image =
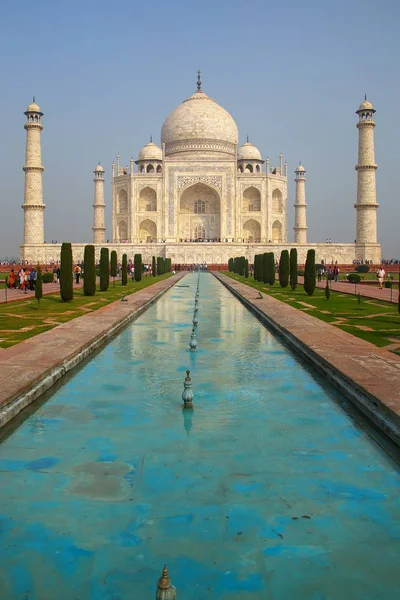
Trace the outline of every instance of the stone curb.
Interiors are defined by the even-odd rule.
[[[5,425],[25,408],[37,399],[72,369],[78,365],[83,361],[91,354],[108,342],[131,322],[135,320],[184,276],[180,273],[166,280],[167,285],[141,306],[118,320],[99,335],[95,335],[91,341],[85,344],[76,352],[64,360],[57,366],[46,370],[34,381],[30,387],[26,386],[8,399],[0,409],[0,429]],[[126,297],[130,298],[143,291],[149,290],[150,287],[133,293]],[[107,308],[119,303],[122,301],[118,300],[104,307]],[[71,323],[76,320],[85,318],[90,315],[84,315],[68,322]],[[46,333],[35,336],[35,340],[40,341],[40,337]],[[97,312],[94,311],[91,315]]]
[[[243,296],[229,282],[229,277],[212,272],[214,276],[254,314],[261,323],[278,335],[289,347],[310,363],[337,389],[371,421],[400,447],[400,414],[387,405],[384,400],[368,391],[362,384],[351,379],[337,367],[319,353],[314,350],[286,328],[281,325]],[[320,325],[320,321],[308,315],[308,319],[314,319],[316,329]],[[267,297],[275,302],[280,302],[273,298]],[[298,311],[294,307],[288,307],[295,311]],[[325,326],[332,327],[332,326],[324,322]],[[257,291],[249,286],[249,290]],[[245,285],[235,281],[240,285]],[[371,345],[374,351],[375,347]]]

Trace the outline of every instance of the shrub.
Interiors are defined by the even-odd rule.
[[[117,254],[115,250],[113,250],[112,252],[111,250],[110,263],[110,274],[112,278],[113,276],[113,285],[115,288],[115,277],[117,277],[118,271]]]
[[[249,277],[249,264],[248,259],[245,259],[245,260],[244,277],[247,278]]]
[[[171,268],[172,264],[171,258],[166,258],[165,261],[166,266],[165,268],[165,272],[171,272]]]
[[[328,301],[330,298],[330,290],[329,281],[327,277],[326,281],[325,292],[325,296]]]
[[[304,289],[307,294],[311,296],[314,292],[316,284],[316,279],[315,274],[316,276],[315,265],[315,250],[311,249],[307,253],[304,277]]]
[[[369,265],[363,264],[359,265],[358,264],[355,268],[355,271],[358,273],[368,273],[369,271]]]
[[[389,289],[392,287],[392,282],[390,279],[388,282],[387,280],[384,284],[384,287],[386,288],[390,288]]]
[[[142,273],[142,258],[141,254],[135,254],[134,257],[134,277],[136,282],[137,282],[141,281]]]
[[[351,273],[347,275],[347,278],[350,283],[358,284],[361,280],[361,276],[356,273]]]
[[[152,258],[152,276],[155,277],[156,277],[157,273],[156,266],[156,260],[154,255]]]
[[[301,269],[297,271],[297,275],[300,276],[304,276],[305,271]]]
[[[38,306],[40,305],[40,301],[43,295],[42,282],[42,273],[40,265],[38,263],[37,268],[37,273],[35,289],[35,298],[36,298],[38,302]]]
[[[157,257],[157,274],[160,275],[164,274],[164,261],[162,257]]]
[[[101,248],[100,255],[100,291],[107,291],[109,287],[109,248]]]
[[[282,250],[279,263],[279,280],[281,288],[287,288],[289,281],[289,267],[290,269],[289,260],[289,254],[288,250]]]
[[[49,283],[53,282],[53,274],[49,272],[46,272],[42,274],[42,283]]]
[[[275,261],[274,253],[270,252],[269,254],[268,252],[269,258],[269,265],[268,270],[269,280],[269,284],[272,285],[275,283],[276,276]]]
[[[269,281],[269,260],[268,253],[264,253],[260,256],[262,256],[262,277],[261,281],[267,284]]]
[[[71,243],[63,243],[61,249],[60,279],[60,293],[62,301],[67,302],[72,301],[73,297],[73,273],[72,254],[72,250]]]
[[[84,249],[84,296],[94,296],[96,291],[96,279],[95,256],[95,249],[94,245],[86,245]]]
[[[297,249],[293,247],[290,251],[290,286],[293,292],[296,289],[298,281],[297,274],[298,270],[297,257]]]
[[[126,286],[127,284],[127,255],[125,252],[122,257],[122,261],[121,280],[121,284],[122,286]]]

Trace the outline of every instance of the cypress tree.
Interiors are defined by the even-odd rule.
[[[155,277],[156,277],[157,273],[156,266],[156,260],[154,255],[152,258],[152,276]]]
[[[325,289],[325,294],[326,300],[329,300],[330,298],[330,292],[329,281],[327,277]]]
[[[114,249],[111,253],[110,268],[110,274],[112,278],[113,276],[113,287],[115,287],[115,277],[117,276],[118,270],[117,257],[117,253]]]
[[[298,281],[298,277],[297,273],[298,271],[297,254],[297,249],[293,247],[290,251],[290,286],[293,292],[296,289]]]
[[[304,289],[307,294],[311,296],[314,292],[315,288],[315,250],[309,249],[307,253],[304,276]]]
[[[163,258],[161,257],[157,257],[157,273],[158,275],[162,275],[164,273],[163,268]]]
[[[259,280],[265,283],[269,283],[269,262],[268,253],[261,254],[262,258],[262,278]]]
[[[127,271],[127,255],[125,252],[122,257],[122,262],[121,281],[121,285],[126,287],[127,283],[128,276]]]
[[[36,278],[35,293],[35,298],[36,298],[38,302],[38,306],[39,308],[41,298],[43,297],[42,278],[42,273],[40,265],[38,263],[36,272],[37,276]]]
[[[253,275],[254,281],[257,281],[257,277],[258,261],[258,255],[256,255],[254,256],[254,260]]]
[[[134,257],[134,277],[136,282],[137,282],[141,281],[142,275],[142,258],[141,254],[135,254]]]
[[[101,248],[100,255],[100,290],[104,292],[108,290],[109,286],[109,248]]]
[[[272,285],[275,283],[276,276],[275,261],[274,253],[270,251],[269,256],[269,266],[268,270],[269,278],[269,284]]]
[[[263,280],[262,271],[262,255],[259,254],[255,256],[254,275],[255,280],[259,282]]]
[[[228,263],[228,271],[231,272],[233,271],[233,258],[229,258]]]
[[[289,281],[289,254],[288,250],[282,250],[279,263],[279,280],[281,288],[287,288]]]
[[[165,272],[171,272],[171,260],[170,258],[166,258],[165,260],[166,264],[166,267]]]
[[[67,302],[72,301],[73,297],[73,274],[72,251],[71,243],[67,243],[63,242],[61,249],[60,277],[60,293],[62,301]]]
[[[249,277],[249,266],[248,259],[245,259],[244,272],[244,277],[247,278]]]
[[[96,278],[95,255],[95,249],[94,245],[86,245],[84,251],[84,285],[83,287],[85,296],[94,296],[96,289]]]

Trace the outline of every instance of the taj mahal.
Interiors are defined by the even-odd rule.
[[[376,166],[374,152],[374,107],[365,97],[358,110],[358,147],[356,215],[355,243],[310,243],[307,238],[306,169],[299,163],[295,170],[294,227],[294,243],[288,240],[288,167],[281,154],[275,164],[271,164],[249,140],[240,146],[238,128],[232,116],[203,91],[199,71],[196,91],[167,116],[162,128],[160,147],[151,140],[140,151],[136,160],[131,159],[128,166],[122,166],[119,154],[111,168],[112,186],[112,241],[106,239],[104,186],[105,172],[99,162],[94,171],[93,242],[98,257],[102,246],[116,251],[120,260],[124,252],[129,257],[141,252],[144,262],[151,262],[152,256],[168,256],[174,264],[205,263],[209,265],[225,265],[231,256],[244,256],[253,262],[255,254],[272,250],[278,258],[282,249],[296,247],[300,263],[304,261],[309,248],[315,248],[317,261],[351,263],[356,259],[380,263],[381,247],[377,242]],[[20,250],[22,261],[47,263],[59,260],[61,244],[46,244],[44,234],[43,168],[41,160],[42,111],[34,99],[25,112],[26,143],[24,213],[24,242]],[[83,261],[85,243],[73,243],[74,262]]]

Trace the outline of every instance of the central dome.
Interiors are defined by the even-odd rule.
[[[235,146],[238,141],[238,130],[235,122],[230,114],[199,88],[194,94],[169,114],[162,127],[161,140],[166,146],[165,150],[166,156],[184,152],[207,153],[221,153],[230,157],[235,155]]]

